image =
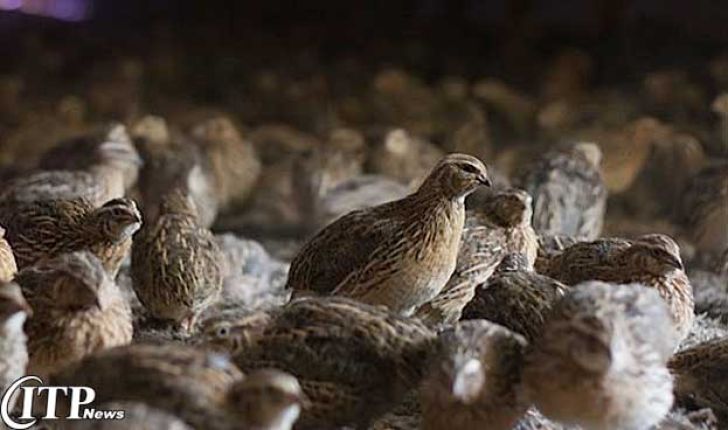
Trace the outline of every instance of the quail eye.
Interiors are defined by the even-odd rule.
[[[475,174],[479,173],[479,170],[474,166],[470,164],[466,164],[462,166],[462,168],[463,170],[468,173]]]
[[[227,336],[229,333],[230,332],[228,327],[226,326],[224,326],[219,328],[217,333],[219,337],[220,336]]]

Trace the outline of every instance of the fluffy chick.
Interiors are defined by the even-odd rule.
[[[30,360],[27,372],[34,375],[46,375],[96,352],[130,342],[132,338],[132,319],[131,312],[118,287],[104,269],[100,261],[91,253],[82,251],[61,255],[20,271],[16,278],[34,312],[26,324]]]
[[[523,356],[527,344],[524,338],[502,327],[484,320],[474,320],[460,323],[440,335],[441,349],[433,359],[433,366],[423,382],[420,392],[423,413],[422,428],[426,430],[442,430],[447,429],[460,430],[482,428],[497,430],[510,430],[528,407],[521,391],[521,371]]]
[[[400,200],[349,213],[328,226],[306,243],[292,262],[287,287],[297,294],[304,293],[332,294],[350,297],[366,303],[385,305],[397,313],[409,313],[438,294],[454,271],[465,219],[464,198],[479,186],[490,184],[486,168],[477,158],[460,154],[451,154],[441,160],[416,192]]]
[[[617,285],[598,282],[589,282],[577,286],[554,306],[542,333],[527,356],[523,376],[527,396],[545,416],[564,423],[580,425],[583,429],[647,429],[656,424],[667,414],[672,404],[672,379],[666,366],[676,336],[666,307],[656,292],[638,285]]]
[[[600,173],[601,151],[598,145],[591,143],[580,143],[567,150],[547,154],[523,175],[520,180],[520,185],[534,197],[534,228],[541,234],[559,234],[575,236],[587,240],[592,240],[600,235],[603,225],[606,208],[607,192]]]
[[[181,325],[185,331],[191,331],[199,313],[217,299],[222,288],[224,256],[210,231],[200,226],[195,206],[187,194],[178,189],[169,193],[162,198],[160,216],[156,223],[147,225],[140,233],[132,245],[132,271],[133,285],[139,299],[152,317]]]

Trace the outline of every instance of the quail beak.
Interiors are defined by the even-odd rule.
[[[479,175],[477,178],[478,183],[482,185],[487,187],[491,187],[492,185],[492,181],[487,176],[483,175]]]
[[[671,255],[664,258],[663,261],[669,266],[679,270],[684,270],[684,267],[680,259]]]
[[[296,394],[290,394],[288,397],[289,402],[292,404],[299,404],[302,409],[309,409],[312,405],[310,400],[302,391]]]
[[[33,315],[33,311],[29,304],[23,300],[24,301],[13,301],[9,303],[0,306],[0,315],[11,316],[19,312],[25,312],[29,317]]]
[[[483,386],[485,377],[482,365],[479,360],[471,359],[464,363],[456,372],[451,388],[452,394],[458,400],[465,404],[470,404],[476,400],[480,393]]]

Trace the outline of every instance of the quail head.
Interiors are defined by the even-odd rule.
[[[675,378],[675,394],[677,403],[688,407],[708,407],[712,409],[721,421],[728,420],[728,351],[728,337],[723,337],[699,344],[683,350],[675,354],[670,360],[668,365]]]
[[[591,241],[600,235],[603,225],[606,208],[607,192],[600,173],[601,150],[595,143],[578,143],[567,151],[548,153],[520,179],[521,184],[534,198],[533,218],[534,228],[541,234],[560,234],[576,236]]]
[[[544,323],[553,304],[567,292],[567,286],[551,278],[538,274],[529,266],[526,258],[521,254],[510,254],[504,257],[492,277],[475,289],[474,297],[464,308],[462,312],[462,319],[485,319],[501,325],[513,331],[522,335],[531,342],[540,336]]]
[[[28,369],[32,375],[46,375],[86,356],[108,348],[129,343],[132,338],[132,318],[130,309],[118,287],[94,255],[85,251],[81,251],[57,256],[20,271],[16,278],[34,312],[26,325],[30,361]]]
[[[423,415],[423,429],[430,430],[486,428],[496,430],[509,430],[526,411],[528,405],[523,396],[520,376],[523,356],[527,343],[524,338],[502,327],[484,320],[474,320],[462,322],[440,334],[440,350],[433,358],[432,367],[424,379],[420,392]]]
[[[116,199],[106,202],[103,206],[96,208],[87,200],[74,200],[34,201],[0,208],[0,221],[6,228],[6,238],[12,247],[19,268],[23,269],[44,259],[54,257],[62,253],[86,250],[95,253],[111,276],[115,277],[122,262],[126,256],[131,245],[131,236],[141,227],[142,219],[134,201],[129,199]]]
[[[326,227],[304,245],[292,262],[287,285],[295,293],[334,294],[348,297],[370,304],[385,305],[397,313],[408,313],[437,295],[454,271],[465,219],[464,198],[481,185],[491,185],[485,166],[477,158],[460,154],[451,154],[441,160],[416,192],[400,200],[349,213]]]
[[[17,284],[3,281],[0,285],[0,392],[5,393],[9,386],[19,378],[25,375],[28,362],[27,341],[23,326],[27,319],[32,313],[31,308],[24,298],[20,288]],[[16,398],[12,397],[9,402],[8,409],[12,411]]]
[[[376,307],[341,298],[305,298],[295,300],[273,314],[271,320],[263,328],[245,331],[228,331],[243,343],[234,357],[236,363],[245,371],[258,368],[275,367],[296,376],[311,404],[303,410],[299,423],[302,428],[327,428],[349,424],[364,428],[369,422],[395,406],[403,399],[406,393],[418,385],[423,374],[429,354],[435,343],[435,334],[419,322],[394,315],[383,307]]]
[[[666,306],[654,290],[637,285],[617,285],[594,281],[577,285],[553,307],[541,335],[535,341],[526,357],[523,376],[526,395],[545,416],[565,424],[578,425],[585,429],[647,429],[656,424],[668,413],[672,404],[672,379],[666,365],[676,339],[675,333]]]
[[[132,251],[132,270],[133,286],[140,301],[153,318],[170,321],[189,332],[193,329],[197,316],[218,297],[222,287],[222,267],[224,256],[210,231],[199,224],[195,205],[184,191],[177,189],[162,197],[159,219],[153,224],[147,224],[134,241]]]
[[[0,226],[0,282],[10,282],[17,271],[17,264],[12,250],[9,243],[5,238],[5,229]]]
[[[504,255],[511,253],[521,253],[527,260],[526,265],[532,266],[536,258],[538,243],[536,234],[531,226],[531,197],[522,190],[511,189],[495,192],[477,207],[466,212],[466,221],[455,271],[442,291],[433,299],[418,309],[416,315],[429,325],[451,324],[459,319],[463,308],[473,297],[477,285],[486,282]]]
[[[239,417],[239,426],[244,429],[269,430],[291,430],[307,401],[302,389],[297,379],[289,374],[273,369],[262,369],[255,371],[233,386],[228,394],[227,401],[234,414]]]

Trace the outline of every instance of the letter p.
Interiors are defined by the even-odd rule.
[[[69,387],[70,391],[70,409],[68,419],[81,419],[80,410],[81,406],[91,404],[95,399],[95,390],[91,388],[78,386],[79,387]]]

